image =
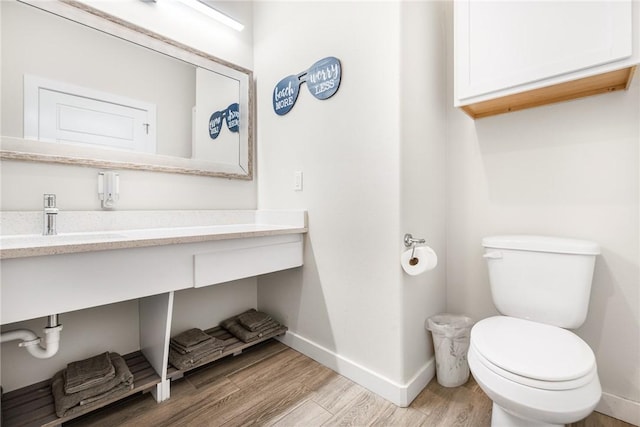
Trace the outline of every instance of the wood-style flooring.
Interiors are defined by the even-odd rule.
[[[133,426],[137,427],[188,426],[245,426],[249,425],[305,427],[322,426],[462,426],[477,427],[490,426],[491,402],[472,379],[463,386],[455,388],[442,388],[434,379],[407,408],[400,408],[316,362],[276,341],[270,341],[247,350],[239,356],[227,358],[189,372],[181,379],[171,382],[171,399],[159,404],[148,394],[132,397],[65,424],[63,426]],[[572,425],[572,427],[622,427],[631,425],[595,412],[586,419]]]

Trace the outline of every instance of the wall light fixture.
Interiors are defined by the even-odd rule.
[[[177,0],[185,5],[220,22],[238,31],[242,31],[244,29],[244,25],[236,20],[221,12],[217,10],[205,3],[197,0]]]

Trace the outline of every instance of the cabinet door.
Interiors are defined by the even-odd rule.
[[[457,0],[454,7],[455,19],[455,42],[456,98],[463,103],[465,99],[595,66],[621,60],[632,55],[632,9],[631,0],[611,1],[493,1]]]

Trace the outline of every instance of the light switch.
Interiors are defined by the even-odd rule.
[[[303,187],[303,172],[301,171],[295,171],[294,174],[294,191],[302,191]]]

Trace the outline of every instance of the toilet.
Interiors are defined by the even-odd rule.
[[[542,236],[512,236],[485,237],[482,241],[488,268],[492,297],[500,316],[493,316],[477,322],[471,330],[468,357],[469,367],[478,385],[493,401],[492,426],[507,427],[527,427],[560,426],[581,420],[591,413],[601,398],[601,390],[595,358],[592,350],[584,341],[568,329],[575,329],[583,324],[587,315],[595,258],[600,252],[599,245],[589,241]]]

